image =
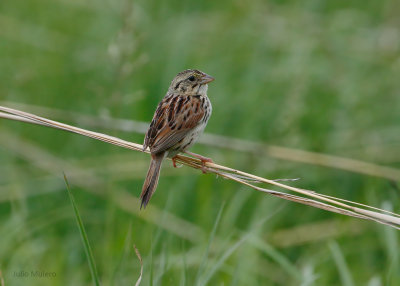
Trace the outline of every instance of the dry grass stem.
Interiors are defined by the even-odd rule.
[[[135,286],[139,286],[141,282],[143,274],[143,263],[142,258],[139,251],[136,246],[137,245],[132,246],[134,247],[135,253],[139,260],[140,264],[140,274],[136,283],[135,282]]]
[[[400,179],[400,170],[396,168],[390,167],[354,159],[304,150],[278,146],[220,135],[206,133],[199,139],[199,143],[215,147],[254,154],[260,157],[260,152],[270,157],[283,160],[308,164],[316,165],[348,171],[356,173],[379,177],[396,181]],[[145,133],[148,127],[147,123],[139,121],[93,116],[74,112],[39,106],[5,101],[0,101],[0,104],[14,107],[17,109],[27,109],[37,113],[43,114],[49,117],[55,117],[61,120],[66,120],[79,123],[92,128],[103,128],[128,132]],[[396,157],[398,153],[391,150],[390,154],[392,159]],[[380,152],[379,157],[385,156]],[[364,153],[368,153],[367,149]],[[385,146],[386,149],[390,147]]]
[[[400,220],[399,215],[380,209],[330,196],[322,195],[315,192],[286,185],[273,180],[266,179],[261,177],[224,166],[213,163],[206,163],[206,167],[208,172],[242,184],[259,191],[287,200],[345,215],[374,221],[400,229]],[[23,121],[59,129],[79,134],[108,143],[133,150],[144,152],[150,152],[147,150],[143,151],[143,145],[137,144],[104,134],[91,131],[65,124],[18,110],[2,106],[0,106],[0,118]],[[184,165],[197,169],[203,168],[200,160],[190,157],[182,155],[178,155],[177,162]],[[252,184],[251,181],[261,182],[297,193],[297,195],[266,189]],[[369,210],[367,208],[376,210],[375,211]],[[357,204],[359,207],[352,206]]]

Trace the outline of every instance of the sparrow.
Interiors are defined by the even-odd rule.
[[[149,128],[146,133],[143,148],[143,152],[148,146],[151,154],[151,160],[147,175],[143,185],[142,192],[140,196],[141,204],[140,208],[145,208],[156,189],[158,183],[160,171],[163,160],[167,157],[172,159],[173,165],[176,168],[175,157],[179,152],[184,152],[201,160],[204,167],[205,162],[213,162],[209,158],[193,153],[187,151],[197,140],[202,133],[207,124],[212,112],[212,104],[207,96],[208,84],[215,78],[205,73],[195,69],[189,69],[178,73],[172,81],[165,96],[159,104],[155,112]]]

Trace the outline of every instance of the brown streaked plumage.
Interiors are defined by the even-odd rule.
[[[208,83],[214,80],[214,78],[198,70],[193,70],[189,69],[178,73],[171,83],[167,93],[157,108],[145,137],[143,149],[150,148],[151,156],[151,162],[142,190],[141,197],[141,207],[146,207],[157,186],[162,162],[165,157],[173,158],[180,152],[187,151],[195,142],[203,131],[211,115],[212,109],[211,103],[207,96]],[[196,154],[190,153],[200,159],[204,163],[212,160]],[[173,163],[175,167],[174,159]]]

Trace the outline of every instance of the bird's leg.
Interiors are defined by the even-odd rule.
[[[176,161],[177,157],[175,156],[171,158],[173,165],[174,168],[178,168],[176,164]]]
[[[205,157],[201,155],[187,151],[185,151],[185,153],[194,157],[200,160],[202,164],[202,168],[201,169],[204,174],[206,173],[206,169],[205,164],[206,162],[213,163],[213,160],[211,158]]]

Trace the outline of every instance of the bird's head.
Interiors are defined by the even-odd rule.
[[[206,95],[208,87],[208,83],[214,80],[214,78],[198,70],[189,69],[181,72],[177,74],[175,78],[173,79],[169,88],[169,92],[181,94],[190,96],[197,95]]]

